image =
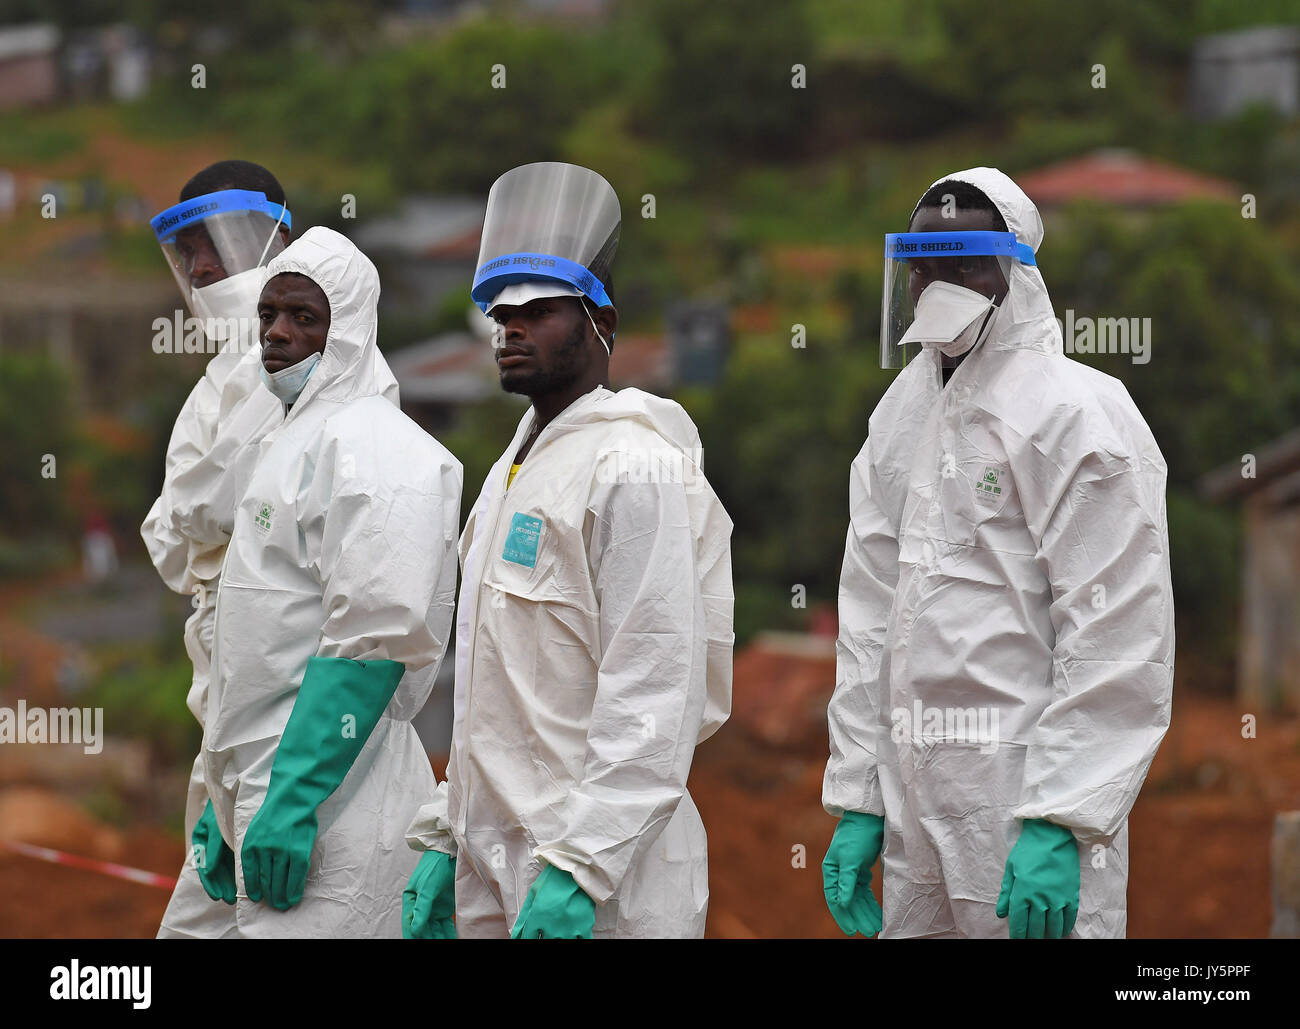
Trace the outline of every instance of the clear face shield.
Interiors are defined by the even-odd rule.
[[[244,190],[224,190],[193,198],[160,212],[150,223],[192,315],[204,322],[209,340],[226,341],[249,337],[248,327],[256,323],[256,306],[263,282],[262,267],[285,247],[279,226],[291,227],[291,217],[287,207],[268,201],[264,193]],[[250,338],[257,339],[254,328]]]
[[[617,249],[621,223],[621,209],[615,191],[605,179],[589,169],[563,163],[545,162],[516,167],[499,177],[489,193],[477,269],[470,296],[485,314],[495,298],[510,285],[545,279],[564,284],[600,307],[611,305],[602,276],[606,277]]]
[[[888,233],[885,238],[880,345],[881,368],[899,370],[930,345],[954,357],[979,342],[1007,290],[1012,261],[1035,265],[1033,250],[1009,232],[983,231]]]

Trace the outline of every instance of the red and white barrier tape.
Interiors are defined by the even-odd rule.
[[[22,855],[49,863],[78,868],[162,889],[173,890],[178,881],[174,878],[114,863],[84,857],[52,849],[14,841],[0,840],[0,846]]]

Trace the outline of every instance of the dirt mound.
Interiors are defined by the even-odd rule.
[[[118,861],[124,854],[124,842],[120,832],[99,822],[76,805],[49,791],[36,788],[16,787],[0,791],[0,840],[12,840],[66,851],[83,856],[112,861]]]

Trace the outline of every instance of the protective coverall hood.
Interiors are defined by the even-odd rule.
[[[1002,266],[1010,288],[981,347],[985,349],[1031,349],[1046,353],[1063,353],[1061,330],[1055,318],[1049,294],[1038,267],[1017,261],[1005,261]],[[1036,206],[1012,179],[998,169],[978,167],[946,175],[932,183],[930,188],[944,181],[959,181],[973,186],[983,192],[998,209],[1009,231],[1015,233],[1017,240],[1029,246],[1036,254],[1044,237],[1044,226]],[[920,204],[919,200],[912,214],[913,219]]]
[[[627,388],[617,391],[608,391],[598,404],[576,403],[552,424],[557,433],[579,431],[583,426],[606,423],[624,423],[629,420],[658,434],[678,449],[699,460],[701,445],[698,430],[690,416],[679,403],[633,388]],[[617,436],[617,426],[610,425],[613,432]]]
[[[329,302],[331,320],[320,364],[287,417],[291,419],[313,401],[338,403],[383,392],[378,365],[377,325],[374,315],[380,292],[379,274],[368,257],[339,232],[317,225],[306,232],[266,266],[266,281],[279,274],[296,273],[308,277],[322,289]]]

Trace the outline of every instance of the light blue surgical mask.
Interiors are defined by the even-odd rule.
[[[268,373],[264,366],[260,372],[262,381],[275,396],[288,406],[295,403],[318,365],[322,355],[318,352],[310,355],[302,361],[273,373]]]

